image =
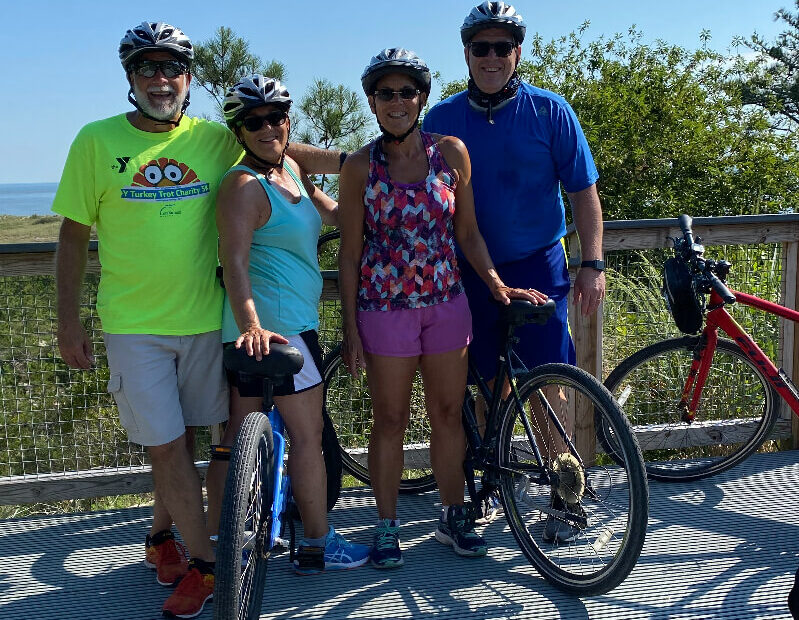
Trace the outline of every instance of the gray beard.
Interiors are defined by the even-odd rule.
[[[153,105],[147,95],[147,91],[143,91],[134,85],[133,90],[136,101],[143,111],[148,115],[156,119],[163,121],[169,121],[175,119],[181,111],[183,103],[186,97],[186,92],[180,93],[174,93],[170,99],[163,102],[159,105]]]

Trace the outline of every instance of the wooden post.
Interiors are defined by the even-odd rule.
[[[572,254],[569,263],[571,286],[569,294],[569,323],[576,350],[577,366],[594,376],[601,381],[602,369],[601,359],[602,353],[601,347],[602,329],[602,304],[595,315],[583,316],[579,308],[575,307],[573,303],[573,285],[581,261]],[[596,436],[594,426],[593,409],[585,399],[580,398],[575,406],[575,418],[574,422],[576,446],[579,453],[585,461],[590,462],[593,458],[596,448]]]

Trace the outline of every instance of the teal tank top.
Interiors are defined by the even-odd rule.
[[[261,174],[246,166],[236,165],[227,172],[242,170],[257,178],[267,195],[271,204],[272,213],[266,224],[254,231],[250,251],[248,270],[255,307],[262,327],[287,336],[318,328],[318,305],[322,289],[322,280],[318,264],[316,244],[321,228],[321,218],[296,174],[288,165],[286,169],[297,184],[302,197],[298,203],[292,204]],[[225,295],[222,334],[224,342],[234,341],[241,333],[235,321],[228,297]]]

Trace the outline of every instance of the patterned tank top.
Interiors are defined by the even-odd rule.
[[[370,149],[369,174],[364,197],[365,213],[364,231],[365,239],[361,263],[358,308],[366,311],[420,308],[451,300],[463,292],[457,265],[453,222],[455,213],[455,176],[441,154],[431,134],[420,132],[429,164],[429,172],[424,180],[411,185],[391,181],[381,139],[374,140]]]

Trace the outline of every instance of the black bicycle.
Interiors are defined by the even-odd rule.
[[[606,593],[624,580],[638,559],[644,542],[648,516],[648,489],[641,452],[617,403],[597,379],[572,365],[546,364],[528,371],[513,352],[515,328],[529,322],[544,324],[556,309],[553,300],[540,306],[516,299],[499,310],[503,339],[493,391],[470,359],[469,374],[474,387],[467,389],[463,407],[463,422],[467,438],[467,453],[464,468],[471,505],[479,507],[498,491],[509,526],[525,556],[549,582],[566,591],[586,595]],[[326,402],[336,426],[360,427],[366,435],[370,429],[371,407],[360,384],[356,392],[342,367],[339,352],[332,353],[324,367]],[[427,434],[406,444],[404,491],[417,490],[435,484],[429,469]],[[345,467],[368,483],[368,469],[358,454],[341,449]],[[485,420],[479,420],[474,407],[479,395],[488,403]],[[612,438],[613,458],[607,454],[600,439]],[[510,386],[510,395],[503,400],[502,392],[506,379]]]
[[[295,540],[294,520],[299,518],[299,512],[291,497],[291,484],[284,465],[284,458],[287,452],[287,440],[283,421],[273,403],[273,388],[302,368],[303,356],[295,347],[272,343],[269,354],[258,361],[241,350],[229,347],[224,350],[225,367],[235,372],[260,377],[263,381],[263,411],[250,413],[245,419],[232,448],[223,501],[217,547],[214,600],[214,620],[251,619],[260,617],[268,560],[273,553],[286,547],[290,550],[289,560],[293,559]],[[324,423],[322,445],[327,475],[327,510],[331,511],[340,494],[342,469],[339,446],[333,424],[323,410]],[[290,541],[284,540],[286,526],[290,529]]]

